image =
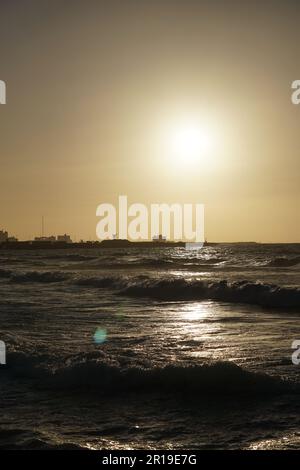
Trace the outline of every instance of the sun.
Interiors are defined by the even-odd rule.
[[[215,146],[215,139],[212,130],[195,122],[185,122],[176,126],[169,132],[168,141],[169,152],[173,163],[176,164],[186,164],[188,165],[196,163],[202,164],[205,160],[209,159]]]

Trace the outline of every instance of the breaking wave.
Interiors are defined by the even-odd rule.
[[[91,392],[113,393],[118,394],[126,391],[142,393],[152,392],[178,394],[184,393],[223,396],[227,395],[250,396],[259,394],[292,393],[297,386],[290,382],[263,374],[248,371],[230,362],[219,362],[200,365],[190,365],[174,364],[163,367],[146,368],[135,366],[123,368],[117,363],[89,358],[81,359],[74,362],[67,361],[65,366],[54,369],[35,358],[31,358],[22,353],[11,353],[8,359],[7,371],[17,375],[35,380],[38,388]]]
[[[79,278],[74,281],[76,285],[83,287],[102,288],[110,288],[118,290],[125,289],[132,284],[130,277],[124,276],[101,276],[99,277],[89,277]],[[134,282],[142,282],[150,278],[145,275],[141,275],[134,277]]]
[[[173,277],[163,278],[150,276],[142,274],[134,277],[125,275],[121,276],[78,277],[71,274],[59,271],[38,271],[14,272],[4,269],[0,269],[0,278],[14,284],[36,283],[47,284],[67,281],[79,287],[113,289],[117,294],[132,297],[142,297],[168,301],[177,300],[210,300],[233,303],[240,303],[257,305],[268,308],[300,309],[300,289],[296,287],[283,287],[273,284],[266,284],[258,282],[252,282],[245,280],[230,282],[226,280],[214,281]]]
[[[56,283],[64,281],[68,278],[66,274],[58,272],[46,272],[30,271],[24,273],[12,274],[10,278],[10,282],[15,283]]]
[[[286,258],[282,257],[278,258],[275,258],[268,263],[267,266],[272,267],[291,267],[300,264],[300,256],[292,258]]]
[[[265,307],[292,308],[300,309],[300,289],[296,288],[280,287],[272,284],[252,283],[245,280],[231,283],[225,280],[216,282],[212,282],[199,280],[190,280],[175,278],[170,279],[148,279],[141,282],[137,282],[133,283],[120,292],[124,295],[135,297],[148,297],[160,300],[211,300],[235,303],[242,303],[258,305]]]
[[[43,259],[49,260],[68,261],[75,261],[73,262],[80,261],[88,261],[93,260],[98,258],[96,256],[88,255],[84,255],[76,253],[71,253],[67,254],[63,253],[61,254],[53,254],[43,255]]]
[[[24,429],[15,427],[17,428],[0,429],[0,451],[5,450],[84,450],[84,448],[77,444],[70,442],[55,442],[48,436],[43,433],[36,430],[28,431],[28,429]]]
[[[122,281],[119,278],[115,277],[90,277],[88,278],[81,278],[76,280],[75,283],[76,285],[84,287],[105,288],[113,287],[117,286],[117,287],[121,286],[120,282]]]

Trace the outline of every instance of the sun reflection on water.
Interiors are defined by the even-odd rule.
[[[210,304],[206,302],[207,303],[200,302],[196,303],[195,302],[183,305],[181,309],[179,310],[178,315],[181,320],[189,322],[201,322],[201,323],[213,315],[213,310]],[[197,325],[192,325],[195,326]]]

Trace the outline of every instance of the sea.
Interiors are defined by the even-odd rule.
[[[300,366],[291,356],[298,357],[292,343],[300,339],[300,244],[253,244],[210,244],[199,250],[188,250],[182,247],[83,248],[20,250],[0,249],[0,340],[4,342],[5,364],[0,365],[0,394],[1,398],[0,449],[144,449],[148,450],[170,449],[300,449]]]

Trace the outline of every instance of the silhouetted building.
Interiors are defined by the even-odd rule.
[[[56,241],[56,237],[55,236],[51,236],[47,237],[43,236],[44,237],[35,237],[34,240],[36,242],[54,242]]]
[[[57,241],[59,242],[72,243],[72,239],[71,239],[70,235],[65,234],[63,235],[58,235],[57,237]]]
[[[2,231],[1,229],[0,234],[0,243],[7,242],[8,238],[8,232],[6,231]]]
[[[153,239],[154,242],[166,242],[166,237],[160,234],[159,236],[154,236]]]
[[[12,236],[10,237],[8,237],[7,241],[10,242],[18,242],[18,239],[16,237]]]

